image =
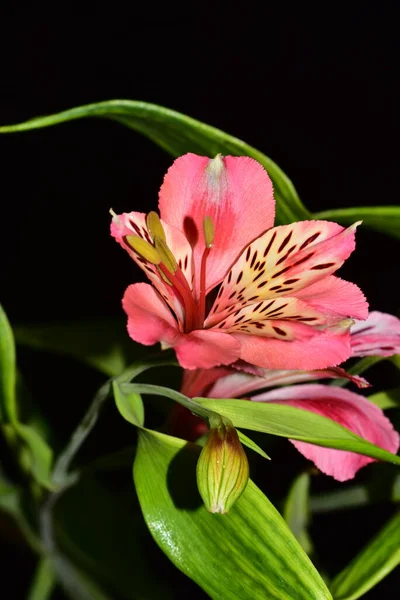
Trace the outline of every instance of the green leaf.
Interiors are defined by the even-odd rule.
[[[52,489],[53,485],[51,481],[51,471],[53,459],[53,451],[39,433],[31,426],[20,423],[15,427],[19,436],[25,443],[24,461],[32,475],[36,480],[40,484],[48,489]]]
[[[383,233],[400,239],[400,206],[380,206],[378,207],[355,207],[329,210],[317,213],[311,217],[315,219],[324,219],[334,221],[344,225],[350,225],[359,220],[363,220],[363,225]]]
[[[0,133],[22,132],[54,125],[60,123],[85,117],[100,117],[114,120],[145,135],[172,155],[178,156],[187,152],[191,152],[212,157],[219,153],[250,156],[260,162],[267,170],[274,184],[274,192],[277,203],[277,224],[281,224],[309,218],[309,213],[301,202],[291,181],[273,161],[265,155],[242,141],[215,128],[177,112],[166,108],[145,102],[125,100],[112,100],[74,108],[54,115],[36,118],[20,124],[0,127]]]
[[[9,444],[19,456],[20,463],[24,469],[30,472],[37,482],[51,490],[50,473],[52,461],[52,451],[40,434],[33,426],[19,422],[16,388],[17,379],[15,345],[12,330],[4,311],[0,304],[0,417],[4,422],[3,431]]]
[[[311,497],[310,502],[311,509],[313,513],[323,513],[368,505],[370,501],[370,498],[367,486],[357,485],[349,488],[335,490],[328,492],[319,494]]]
[[[259,446],[251,439],[243,433],[237,429],[237,433],[240,440],[242,444],[246,446],[260,455],[264,458],[270,460],[270,458],[260,446]]]
[[[211,407],[222,415],[230,419],[236,427],[258,431],[293,439],[300,440],[327,447],[351,451],[385,461],[400,465],[400,457],[378,447],[348,430],[334,421],[306,410],[282,404],[275,404],[271,402],[249,402],[241,400],[213,400],[201,398],[195,398],[196,402],[207,408]]]
[[[15,421],[17,418],[16,395],[16,360],[14,340],[12,330],[6,315],[0,304],[0,421],[7,422],[11,420]]]
[[[175,390],[161,386],[149,384],[130,384],[126,383],[121,385],[121,389],[126,393],[130,393],[147,394],[166,397],[177,402],[197,415],[207,420],[211,419],[215,419],[216,421],[220,421],[220,415],[212,409],[206,408],[192,399]]]
[[[400,513],[398,512],[385,526],[378,534],[342,572],[338,574],[331,584],[331,590],[335,600],[355,600],[363,595],[392,571],[400,562]]]
[[[49,600],[56,585],[56,578],[50,560],[46,558],[43,558],[39,560],[31,587],[26,600]]]
[[[144,423],[144,409],[143,402],[140,395],[135,392],[125,393],[121,388],[117,381],[114,381],[112,386],[116,405],[121,415],[129,422],[138,427],[143,427]]]
[[[368,397],[368,401],[372,402],[378,406],[383,410],[390,408],[396,407],[400,406],[400,387],[390,390],[384,391],[373,394]]]
[[[148,526],[155,540],[176,566],[203,588],[212,599],[271,600],[323,600],[331,597],[323,581],[306,555],[290,532],[281,516],[253,482],[249,481],[245,491],[227,515],[213,515],[204,508],[197,490],[195,474],[199,448],[193,444],[159,433],[141,430],[139,434],[139,443],[134,466],[134,479],[141,507]]]
[[[141,346],[135,343],[128,337],[124,323],[119,320],[102,319],[89,321],[46,324],[40,325],[39,324],[18,326],[14,328],[15,339],[18,344],[40,350],[69,356],[86,364],[108,376],[117,376],[141,353]]]
[[[310,475],[307,473],[303,473],[295,478],[287,496],[285,503],[283,515],[292,532],[307,554],[311,554],[313,547],[310,537],[308,533],[308,528],[310,520],[309,501]]]

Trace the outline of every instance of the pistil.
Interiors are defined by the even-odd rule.
[[[198,315],[198,324],[201,329],[204,323],[205,317],[206,291],[206,267],[207,259],[214,242],[214,226],[210,217],[206,216],[203,222],[203,229],[205,244],[205,249],[202,256],[200,270],[199,310]]]

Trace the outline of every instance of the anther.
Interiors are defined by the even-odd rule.
[[[165,232],[162,225],[159,217],[157,213],[152,210],[146,217],[146,224],[149,231],[154,241],[156,237],[166,242]]]
[[[206,248],[210,248],[213,246],[215,230],[214,232],[214,225],[212,220],[211,217],[207,216],[204,219],[203,223],[203,227],[204,237]]]
[[[149,262],[153,264],[158,265],[161,261],[160,255],[156,249],[149,243],[138,236],[126,236],[126,241],[138,254]]]

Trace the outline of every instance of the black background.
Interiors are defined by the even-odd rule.
[[[266,10],[246,23],[231,25],[228,19],[215,23],[213,10],[203,7],[200,17],[179,21],[170,18],[149,20],[120,16],[118,25],[95,18],[70,24],[35,18],[8,18],[3,21],[3,34],[0,44],[1,75],[0,124],[9,124],[87,103],[116,98],[144,100],[178,110],[239,137],[274,159],[293,181],[306,207],[313,211],[350,206],[398,204],[397,127],[398,98],[396,94],[398,55],[395,3],[370,2],[342,8],[337,4],[318,9],[310,4],[295,11],[289,4],[280,11]],[[1,228],[2,272],[0,282],[1,301],[13,323],[123,316],[120,301],[126,285],[142,277],[109,235],[109,207],[117,212],[156,209],[158,189],[172,158],[148,140],[118,124],[100,120],[82,120],[47,129],[0,137],[2,213]],[[340,273],[363,288],[372,308],[397,313],[398,246],[392,238],[360,228],[357,250]],[[389,599],[391,577],[384,584]],[[381,522],[379,517],[365,542]]]
[[[249,25],[230,29],[226,24],[188,22],[130,20],[126,26],[108,27],[91,22],[71,27],[44,21],[11,21],[3,39],[0,123],[7,124],[95,101],[117,98],[145,100],[173,108],[242,138],[274,159],[292,179],[306,207],[315,211],[344,206],[391,204],[398,202],[397,183],[396,126],[398,98],[396,87],[397,36],[391,4],[365,4],[346,13],[284,10],[263,15],[260,30]],[[0,137],[2,176],[2,239],[6,264],[1,287],[2,300],[13,322],[121,314],[120,298],[126,285],[138,275],[130,261],[108,236],[110,205],[118,212],[156,208],[158,189],[172,158],[148,140],[116,123],[88,119],[38,131]],[[374,308],[396,312],[396,246],[392,239],[363,229],[358,233],[359,247],[341,273],[361,285]]]

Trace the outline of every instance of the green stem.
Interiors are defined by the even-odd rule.
[[[72,462],[76,454],[86,439],[93,428],[98,418],[99,413],[110,393],[111,389],[110,381],[107,381],[97,392],[92,403],[81,421],[76,428],[63,452],[59,456],[55,464],[52,478],[55,485],[62,486],[68,479],[68,472]]]
[[[100,412],[108,397],[110,397],[112,390],[112,384],[114,380],[121,384],[130,381],[146,370],[154,367],[167,366],[178,366],[177,362],[169,357],[165,358],[156,357],[151,361],[145,361],[134,364],[126,369],[122,374],[117,377],[109,379],[97,392],[92,402],[83,418],[73,433],[67,445],[58,458],[55,463],[52,477],[53,481],[56,486],[63,486],[69,479],[69,470],[73,460],[78,451],[92,430],[96,423]]]
[[[56,585],[56,579],[50,560],[47,558],[41,558],[38,563],[27,599],[28,600],[49,600]]]

